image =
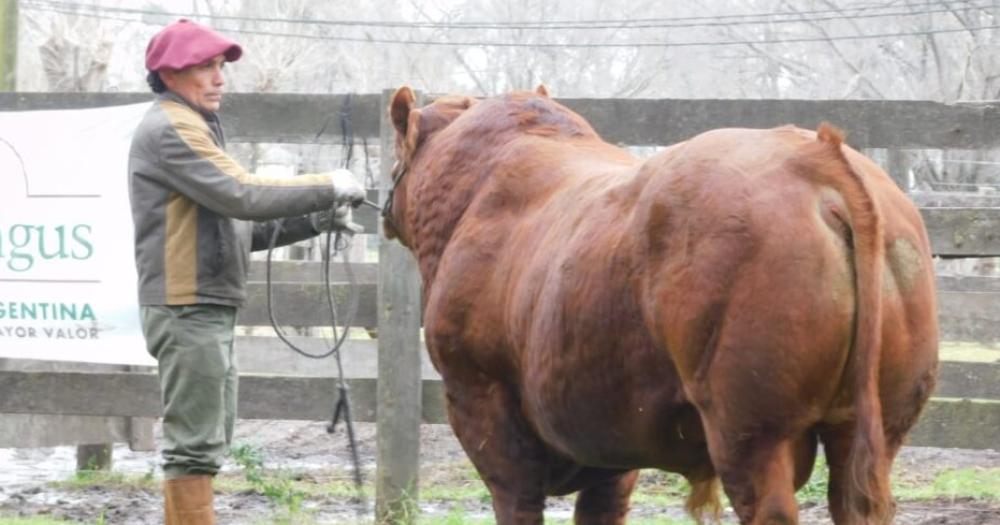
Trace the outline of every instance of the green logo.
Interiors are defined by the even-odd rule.
[[[14,224],[5,229],[0,228],[0,259],[7,268],[16,272],[25,272],[32,269],[39,261],[50,260],[85,260],[93,257],[94,249],[92,241],[92,228],[89,224],[57,225]]]

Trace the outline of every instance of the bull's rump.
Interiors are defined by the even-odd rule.
[[[788,164],[816,134],[792,128],[770,130],[720,130],[699,136],[667,155],[650,161],[652,176],[638,217],[644,224],[645,246],[649,259],[644,286],[651,328],[675,361],[686,383],[726,381],[726,395],[773,395],[774,399],[828,397],[837,383],[850,344],[855,303],[854,276],[848,240],[847,211],[839,194],[792,171]],[[762,410],[769,410],[769,398],[760,398]],[[814,390],[819,384],[828,387],[821,393]],[[760,387],[772,383],[773,389]]]
[[[853,418],[855,386],[859,379],[847,365],[852,351],[858,295],[850,213],[842,195],[815,173],[802,173],[802,167],[826,168],[801,157],[815,148],[815,132],[786,127],[768,130],[719,130],[702,135],[648,163],[662,176],[648,185],[647,213],[636,214],[647,225],[649,251],[656,254],[645,288],[652,327],[675,362],[689,395],[702,409],[740,407],[736,419],[755,429],[844,422]],[[897,445],[916,417],[931,388],[937,361],[937,327],[933,267],[928,239],[918,210],[876,164],[844,145],[845,168],[855,172],[878,207],[884,238],[883,256],[874,263],[882,275],[880,292],[881,314],[878,390],[891,444]],[[754,399],[749,405],[738,400]]]

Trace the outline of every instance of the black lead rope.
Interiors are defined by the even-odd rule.
[[[349,329],[353,324],[358,307],[359,289],[348,255],[350,240],[338,231],[334,245],[334,253],[339,249],[342,255],[344,266],[350,285],[350,294],[348,316],[345,322],[341,339],[337,345],[336,360],[338,371],[338,397],[327,432],[331,434],[335,432],[337,424],[341,420],[345,422],[354,471],[354,483],[359,503],[358,514],[363,514],[365,506],[360,460],[353,425],[348,388],[344,376],[339,348],[347,337]],[[340,111],[342,136],[342,152],[344,168],[349,169],[353,158],[354,140],[351,118],[352,104],[352,94],[348,93],[345,98]],[[324,272],[328,303],[334,324],[336,325],[336,308],[333,300],[329,278],[329,265],[333,255],[324,250],[325,262]],[[331,239],[330,232],[327,232],[327,245],[329,248]],[[345,244],[338,246],[342,239]],[[336,337],[336,327],[333,333]]]
[[[344,328],[338,337],[337,330],[338,321],[330,281],[330,270],[331,232],[326,233],[326,245],[323,251],[323,270],[327,299],[333,324],[334,338],[334,343],[328,351],[317,354],[310,352],[299,347],[286,336],[279,324],[274,313],[272,287],[272,253],[281,230],[280,222],[272,234],[268,249],[266,264],[266,294],[269,318],[273,328],[280,339],[294,351],[305,357],[313,359],[323,359],[333,355],[337,361],[338,373],[343,384],[343,374],[341,358],[339,351],[346,339],[358,307],[358,294],[356,278],[351,270],[346,251],[338,248],[336,240],[332,247],[334,254],[338,251],[344,251],[345,269],[349,279],[350,289],[348,304],[348,315]],[[338,232],[337,237],[342,237]]]
[[[347,249],[350,244],[339,232],[334,239],[331,232],[327,232],[322,254],[322,267],[328,307],[331,316],[334,342],[329,350],[320,354],[313,353],[299,347],[287,337],[277,320],[274,312],[272,287],[272,258],[277,239],[281,231],[281,220],[272,233],[268,249],[266,263],[266,297],[269,319],[276,334],[287,346],[300,355],[313,359],[323,359],[334,355],[338,376],[338,394],[330,424],[326,427],[328,433],[334,433],[337,425],[342,420],[345,424],[353,466],[353,479],[360,504],[359,513],[364,512],[365,502],[360,461],[350,406],[349,388],[344,377],[341,349],[348,336],[358,309],[359,299],[359,287],[348,256]],[[348,310],[341,333],[337,334],[338,319],[330,279],[331,260],[337,251],[341,252],[349,284]]]
[[[351,109],[351,102],[352,96],[349,92],[346,96],[342,105],[340,113],[341,121],[342,153],[344,160],[344,168],[349,169],[353,158],[353,154],[354,140],[350,115]]]
[[[322,242],[322,268],[328,306],[332,324],[334,343],[328,351],[315,354],[298,347],[284,334],[274,314],[272,287],[272,255],[282,228],[283,220],[278,220],[268,246],[266,265],[266,294],[268,313],[273,328],[278,337],[292,350],[307,358],[318,359],[334,356],[338,373],[337,398],[327,432],[333,434],[339,422],[344,421],[353,465],[353,479],[357,495],[359,516],[364,514],[367,508],[364,493],[360,460],[350,405],[349,388],[345,380],[340,349],[346,340],[357,313],[360,293],[358,283],[348,256],[349,238],[338,232],[335,237],[328,231],[325,236],[325,247]],[[350,290],[347,313],[341,334],[337,335],[338,317],[330,280],[331,261],[337,252],[341,252]],[[354,140],[350,121],[351,95],[348,94],[340,110],[344,167],[349,169],[352,159]],[[318,133],[316,139],[326,130],[325,123]],[[369,170],[367,149],[365,155],[366,169]]]

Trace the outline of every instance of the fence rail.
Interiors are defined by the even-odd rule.
[[[0,371],[0,413],[99,416],[124,416],[154,418],[161,414],[157,375],[150,372],[52,372]],[[910,438],[911,445],[981,449],[1000,449],[1000,435],[994,430],[1000,426],[1000,364],[943,362],[937,392],[940,397],[932,400]],[[238,411],[239,418],[324,421],[330,419],[337,396],[337,383],[332,377],[241,374]],[[376,422],[376,377],[357,377],[358,364],[349,380],[352,413],[358,421]],[[421,388],[421,420],[425,423],[447,424],[442,381],[434,378],[423,378]],[[344,355],[345,361],[367,363],[369,372],[375,366],[376,354],[373,343],[349,348]],[[278,341],[265,346],[270,353],[283,351]],[[969,397],[980,399],[976,402],[958,399]]]
[[[823,121],[828,121],[847,131],[847,142],[856,148],[937,149],[982,149],[1000,146],[1000,103],[969,103],[947,104],[925,101],[649,99],[621,99],[559,98],[559,102],[579,113],[608,141],[628,145],[665,145],[681,141],[701,132],[720,127],[745,127],[764,128],[791,124],[814,130]],[[340,110],[349,107],[353,131],[356,136],[380,137],[381,94],[346,95],[233,93],[226,95],[222,111],[230,140],[239,142],[309,143],[338,141]],[[137,103],[151,100],[153,95],[146,93],[0,93],[0,110],[70,109]]]
[[[959,341],[1000,345],[1000,278],[960,278],[941,276],[938,281],[939,320],[942,340],[954,342]],[[276,316],[282,325],[305,326],[322,326],[330,321],[325,309],[315,307],[326,300],[326,287],[321,281],[321,262],[280,262],[272,265],[272,294],[277,305]],[[361,327],[377,327],[377,263],[352,264],[359,288],[359,302],[354,324]],[[239,313],[239,324],[247,326],[270,326],[265,297],[267,292],[262,263],[253,263],[247,289],[248,303]],[[346,309],[350,289],[342,265],[331,265],[331,278],[333,295],[340,312]]]

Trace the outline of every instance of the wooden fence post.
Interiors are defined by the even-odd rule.
[[[378,372],[376,422],[377,426],[376,522],[380,524],[411,524],[416,522],[421,412],[421,355],[420,333],[421,313],[420,278],[415,262],[407,249],[396,241],[386,241],[383,235],[379,244],[378,289]],[[395,130],[386,112],[394,90],[384,90],[381,99],[380,159],[381,195],[383,203],[392,184],[391,177]]]
[[[125,421],[125,426],[128,437],[128,444],[131,451],[153,451],[157,449],[154,434],[154,427],[156,422],[156,418],[127,417]],[[146,367],[136,366],[126,366],[124,370],[132,372],[141,372]]]
[[[76,471],[95,471],[100,470],[107,471],[111,469],[113,461],[113,444],[108,443],[102,444],[78,445],[76,453]]]
[[[7,91],[16,91],[17,50],[18,36],[18,0],[0,0],[0,92]]]
[[[886,170],[890,176],[904,192],[909,192],[909,176],[910,164],[909,157],[905,151],[897,148],[890,148],[887,152]]]

